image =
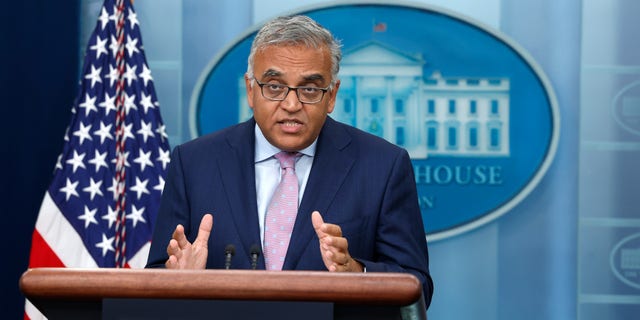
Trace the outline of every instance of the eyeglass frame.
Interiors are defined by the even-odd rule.
[[[318,103],[323,100],[325,93],[331,90],[332,84],[324,88],[313,87],[307,86],[303,86],[293,87],[281,84],[271,84],[272,85],[277,85],[287,89],[287,90],[281,99],[276,99],[265,96],[263,89],[264,85],[268,85],[271,83],[265,82],[261,82],[254,77],[253,79],[257,83],[260,88],[261,94],[265,99],[272,101],[284,101],[292,89],[296,94],[296,96],[299,102],[305,104],[314,104]],[[319,90],[323,93],[318,100],[313,102],[306,102],[302,101],[299,94],[298,89],[304,89],[307,88],[311,88]]]

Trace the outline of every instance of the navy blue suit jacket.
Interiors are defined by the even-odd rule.
[[[312,167],[296,220],[282,270],[327,270],[320,255],[319,243],[310,218],[313,211],[319,211],[326,222],[339,225],[348,242],[350,255],[365,265],[367,272],[409,272],[422,281],[427,307],[431,298],[433,286],[428,267],[428,255],[423,223],[419,209],[412,165],[406,150],[352,127],[327,118],[319,137]],[[183,144],[174,149],[153,237],[148,263],[148,267],[162,267],[167,259],[166,247],[177,224],[183,225],[190,242],[196,237],[202,216],[207,213],[213,214],[213,227],[209,241],[207,268],[224,268],[224,248],[231,243],[236,249],[231,269],[251,269],[250,247],[261,244],[257,209],[254,165],[255,121],[251,120]],[[262,254],[258,261],[258,269],[265,269]]]

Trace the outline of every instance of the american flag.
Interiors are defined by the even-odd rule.
[[[143,50],[139,21],[129,0],[104,0],[96,26],[88,42],[78,94],[72,108],[70,123],[65,134],[63,150],[55,166],[53,180],[46,193],[40,209],[33,236],[29,267],[80,267],[85,268],[108,267],[126,267],[141,268],[145,265],[170,155],[167,135],[160,114],[152,77]],[[27,300],[26,315],[32,319],[42,317]]]

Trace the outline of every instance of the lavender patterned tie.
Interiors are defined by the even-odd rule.
[[[283,265],[298,209],[298,181],[295,172],[295,164],[297,159],[301,154],[293,152],[280,152],[274,156],[280,163],[282,174],[281,180],[276,190],[273,195],[267,211],[265,224],[264,241],[264,255],[267,270],[281,270]]]

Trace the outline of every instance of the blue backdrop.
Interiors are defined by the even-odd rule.
[[[21,319],[24,311],[24,300],[19,291],[18,282],[20,275],[27,269],[31,238],[38,211],[46,189],[51,180],[54,166],[63,144],[62,138],[69,121],[70,109],[77,90],[79,55],[79,1],[40,1],[11,1],[5,3],[2,12],[0,32],[3,43],[0,53],[2,67],[0,72],[2,99],[2,117],[1,136],[5,143],[1,157],[3,172],[1,186],[3,232],[5,240],[0,273],[0,315],[7,319]]]
[[[640,47],[639,2],[635,0],[530,0],[514,1],[508,0],[464,1],[424,0],[419,3],[446,5],[448,9],[468,15],[500,30],[529,52],[547,74],[556,92],[561,115],[561,133],[556,158],[539,185],[518,205],[500,218],[482,227],[455,237],[430,243],[431,269],[435,283],[435,292],[429,317],[433,319],[634,319],[640,312],[640,291],[637,273],[640,246],[635,236],[640,229],[637,164],[640,160],[640,138],[634,130],[640,121],[640,93],[631,85],[640,80]],[[18,289],[18,278],[27,266],[31,235],[39,206],[50,179],[69,117],[69,110],[75,95],[81,52],[86,44],[86,31],[95,25],[101,0],[59,1],[7,1],[2,12],[3,63],[0,90],[4,99],[2,135],[8,144],[3,153],[2,209],[6,232],[2,263],[0,309],[4,318],[16,319],[22,317],[23,301]],[[200,73],[215,56],[252,26],[274,15],[301,9],[317,0],[279,1],[240,0],[210,1],[169,0],[136,0],[134,4],[140,21],[148,60],[153,73],[163,116],[168,127],[172,146],[190,139],[189,107]]]

